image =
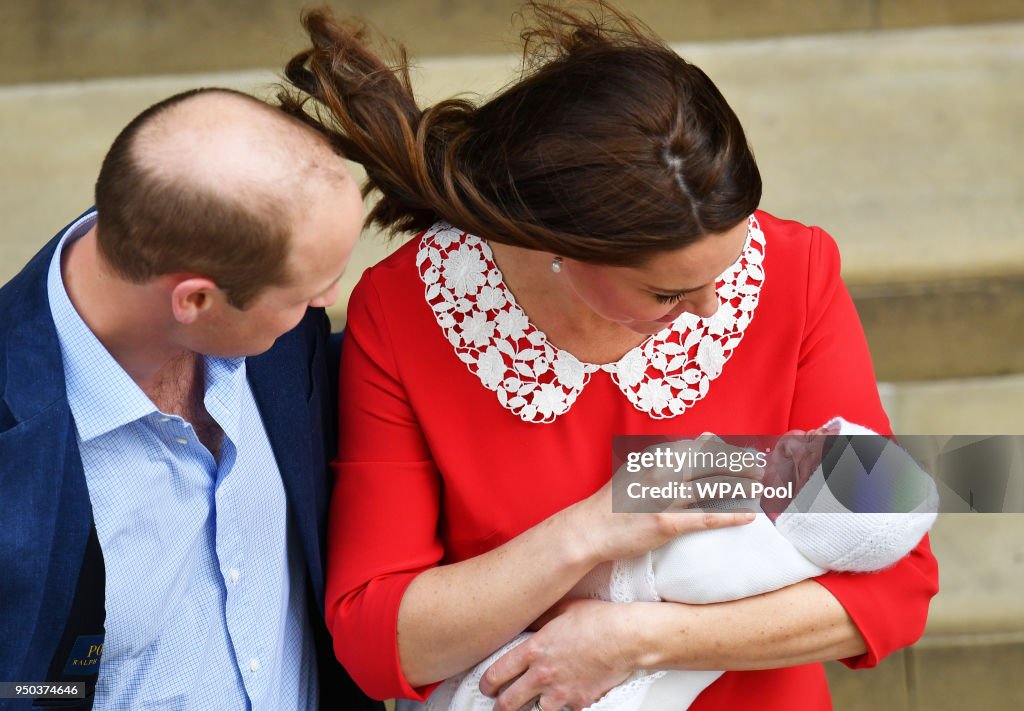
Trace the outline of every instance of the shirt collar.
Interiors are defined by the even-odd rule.
[[[75,309],[69,298],[62,279],[61,262],[62,253],[66,245],[86,234],[96,222],[97,213],[93,211],[78,220],[65,231],[51,261],[48,276],[48,298],[61,349],[69,405],[74,417],[80,438],[84,441],[93,439],[129,423],[158,412],[155,406],[94,335]]]
[[[221,358],[206,356],[204,360],[204,374],[206,386],[204,400],[208,412],[221,428],[227,438],[235,442],[239,441],[242,428],[242,414],[245,408],[243,400],[244,389],[247,385],[246,378],[245,358]]]

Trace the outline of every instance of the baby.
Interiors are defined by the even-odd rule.
[[[765,469],[767,474],[795,449],[826,435],[867,435],[874,461],[867,472],[858,462],[832,462],[832,467],[818,467],[797,480],[798,493],[781,514],[760,514],[748,525],[685,534],[656,550],[634,558],[597,565],[567,596],[619,602],[669,601],[694,604],[723,602],[766,593],[830,571],[873,572],[894,564],[916,546],[935,520],[938,500],[933,481],[904,450],[866,428],[836,418],[821,428],[805,433],[789,433],[787,446],[777,448]],[[697,695],[720,676],[722,671],[637,671],[588,708],[592,711],[678,711],[689,707]],[[526,631],[471,669],[442,683],[425,702],[430,711],[490,711],[495,701],[479,692],[480,679],[489,666],[532,634]],[[712,508],[727,509],[738,505],[734,502],[712,502]],[[850,446],[840,456],[856,457]],[[884,513],[853,513],[866,510]]]

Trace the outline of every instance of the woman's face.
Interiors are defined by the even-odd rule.
[[[642,334],[651,334],[660,331],[685,311],[705,318],[713,315],[719,306],[714,283],[740,256],[746,240],[748,220],[744,220],[723,233],[713,233],[687,247],[657,255],[638,267],[601,266],[567,259],[563,264],[561,275],[581,300],[598,315]]]

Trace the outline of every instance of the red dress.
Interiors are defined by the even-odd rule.
[[[704,320],[688,314],[610,367],[584,364],[550,344],[528,321],[504,286],[485,242],[444,225],[436,226],[366,272],[351,295],[341,368],[340,452],[329,528],[326,613],[338,657],[370,696],[420,698],[432,688],[411,688],[399,668],[396,639],[398,605],[407,586],[421,570],[485,553],[601,487],[609,478],[613,434],[780,434],[791,429],[811,429],[838,415],[883,433],[889,431],[859,320],[839,274],[839,253],[833,240],[823,231],[756,212],[742,258],[719,279],[719,313]],[[852,667],[871,667],[886,655],[916,641],[923,630],[930,598],[937,592],[937,565],[926,540],[894,567],[872,575],[827,574],[818,579],[846,608],[867,642],[868,653],[843,662]],[[812,664],[782,669],[725,673],[690,707],[696,711],[756,704],[759,709],[831,709],[822,665]]]

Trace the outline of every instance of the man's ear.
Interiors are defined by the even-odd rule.
[[[175,277],[171,292],[171,302],[172,310],[175,320],[184,325],[193,324],[199,316],[213,307],[215,299],[224,298],[214,282],[204,277],[185,275]]]

